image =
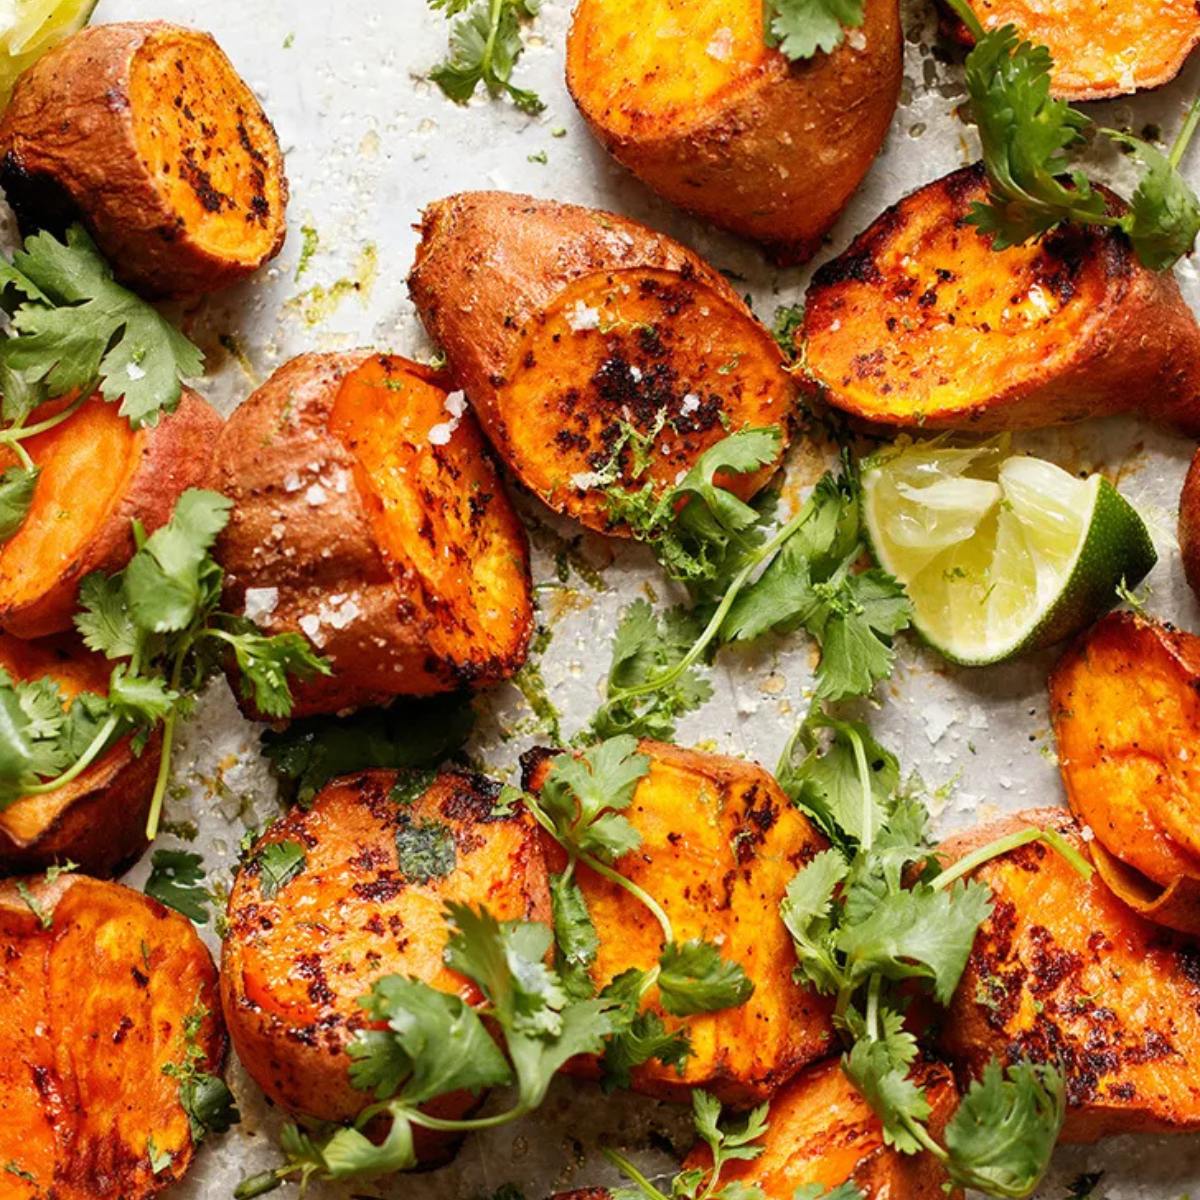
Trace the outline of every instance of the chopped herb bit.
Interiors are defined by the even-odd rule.
[[[409,880],[424,883],[447,876],[456,867],[457,849],[453,833],[447,825],[434,821],[409,822],[405,820],[398,826],[395,837],[400,871]]]
[[[260,891],[264,898],[271,899],[288,883],[305,869],[306,863],[304,848],[297,842],[288,840],[265,844],[251,862],[258,867]]]
[[[176,850],[154,850],[151,871],[144,888],[145,893],[186,916],[198,925],[206,924],[209,917],[209,894],[203,883],[205,873],[202,858],[199,854]]]

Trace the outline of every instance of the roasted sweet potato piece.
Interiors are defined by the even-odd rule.
[[[1181,494],[1178,524],[1178,538],[1183,566],[1187,580],[1194,593],[1200,598],[1200,451],[1196,452],[1187,474]]]
[[[722,1183],[738,1180],[759,1185],[768,1200],[791,1200],[799,1185],[818,1184],[830,1190],[849,1182],[857,1186],[865,1200],[928,1200],[944,1194],[945,1173],[932,1155],[906,1156],[885,1145],[880,1121],[842,1071],[839,1060],[831,1058],[796,1077],[772,1097],[762,1155],[753,1160],[731,1163],[721,1172]],[[958,1094],[949,1071],[942,1064],[920,1064],[913,1077],[925,1090],[932,1108],[928,1127],[937,1139],[957,1105]],[[684,1161],[684,1170],[711,1166],[711,1152],[701,1142]],[[949,1200],[962,1200],[958,1189],[946,1194]]]
[[[1157,4],[1136,0],[1069,0],[1049,5],[1037,0],[967,0],[987,30],[1012,23],[1024,39],[1049,48],[1054,60],[1052,94],[1063,99],[1082,101],[1103,99],[1165,85],[1177,75],[1191,51],[1200,41],[1200,14],[1192,0],[1158,0]],[[968,46],[974,41],[963,23],[946,9],[945,24],[958,40]]]
[[[57,231],[76,218],[83,221],[123,282],[146,294],[186,297],[223,288],[249,275],[278,252],[284,239],[287,186],[277,137],[257,100],[210,35],[161,21],[104,24],[80,31],[44,56],[20,78],[0,126],[0,182],[26,233],[40,226]]]
[[[1068,651],[1050,677],[1050,707],[1068,801],[1079,820],[1089,826],[1107,854],[1096,856],[1096,864],[1112,888],[1133,907],[1161,923],[1200,934],[1200,780],[1191,761],[1200,736],[1200,639],[1125,612],[1106,616]]]
[[[999,251],[964,218],[987,193],[983,168],[975,164],[917,190],[884,213],[840,256],[818,270],[808,291],[802,338],[808,369],[830,404],[872,422],[930,429],[972,427],[985,430],[1033,428],[1122,411],[1137,411],[1190,432],[1200,432],[1200,329],[1170,272],[1155,273],[1139,264],[1125,235],[1109,228],[1062,229],[1037,242]]]
[[[23,797],[0,811],[0,875],[32,872],[57,863],[72,861],[91,876],[112,876],[145,849],[145,823],[160,758],[160,737],[156,733],[138,756],[126,737],[72,782],[44,795]],[[65,704],[81,692],[107,693],[111,666],[103,657],[87,650],[76,637],[69,635],[29,642],[0,632],[0,668],[16,681],[48,677],[57,681]]]
[[[633,1089],[665,1100],[686,1101],[692,1087],[704,1087],[727,1104],[746,1106],[760,1102],[799,1071],[834,1047],[829,1003],[793,980],[794,950],[777,908],[795,871],[826,846],[822,837],[784,795],[772,777],[756,764],[643,740],[638,749],[651,759],[650,773],[640,781],[626,815],[643,839],[639,849],[618,859],[615,869],[651,893],[669,915],[678,942],[698,937],[720,945],[722,956],[740,964],[756,987],[749,1000],[737,1008],[680,1018],[661,1013],[667,1028],[687,1026],[693,1051],[681,1073],[654,1060],[633,1070]],[[601,988],[629,968],[648,969],[657,963],[662,947],[662,930],[642,904],[580,863],[575,872],[600,940],[591,978]],[[536,792],[544,782],[553,755],[536,751],[526,758],[525,786]],[[547,861],[552,870],[561,870],[565,858],[558,844],[544,834]],[[572,1064],[577,1073],[595,1074],[595,1063],[581,1060]],[[646,1005],[662,1013],[652,989]]]
[[[902,40],[897,0],[867,0],[863,27],[833,51],[796,64],[764,43],[764,6],[754,0],[657,0],[632,7],[620,0],[580,0],[567,41],[567,80],[572,96],[599,139],[614,156],[662,196],[725,228],[763,243],[780,260],[794,262],[809,258],[868,170],[883,141],[894,113],[902,75]]]
[[[28,439],[23,445],[41,470],[30,511],[16,534],[0,548],[0,628],[22,637],[37,637],[70,629],[81,580],[92,571],[116,572],[135,552],[132,523],[136,518],[149,533],[168,521],[178,496],[189,487],[204,487],[211,478],[211,453],[221,418],[197,395],[185,388],[178,409],[152,426],[133,431],[114,405],[93,396],[58,426]],[[30,424],[55,412],[60,400],[33,415]],[[7,450],[0,453],[0,468],[16,462]]]
[[[445,770],[438,777],[373,770],[339,779],[320,791],[309,810],[294,809],[268,829],[239,869],[228,905],[229,927],[222,953],[222,999],[231,1037],[242,1063],[268,1095],[287,1110],[329,1120],[352,1119],[371,1099],[350,1085],[347,1045],[368,1020],[358,1002],[381,976],[396,974],[413,977],[474,1002],[482,998],[473,984],[444,966],[442,955],[450,933],[443,908],[449,900],[486,908],[499,920],[527,919],[549,923],[549,899],[544,861],[535,825],[529,815],[493,816],[499,786],[463,771]],[[263,882],[263,850],[284,843],[304,852],[296,874],[281,885]],[[432,1110],[444,1116],[464,1115],[474,1103],[469,1095],[441,1096]],[[447,1143],[418,1132],[422,1161],[445,1156]]]
[[[6,1164],[2,1194],[15,1200],[137,1200],[154,1195],[185,1174],[195,1151],[188,1113],[180,1099],[180,1075],[163,1070],[190,1062],[197,1071],[216,1072],[224,1055],[225,1039],[216,1006],[217,971],[190,922],[135,890],[78,876],[63,876],[54,881],[28,880],[23,898],[13,881],[0,885],[0,1005],[0,1161]]]
[[[1068,1110],[1063,1139],[1082,1143],[1116,1133],[1185,1131],[1200,1128],[1200,962],[1195,945],[1140,917],[1114,896],[1098,875],[1086,883],[1062,857],[1039,842],[994,859],[974,874],[993,891],[995,908],[977,936],[967,968],[947,1014],[941,1037],[943,1048],[966,1073],[977,1074],[990,1058],[1058,1063],[1066,1075]],[[1031,826],[1056,829],[1080,849],[1087,849],[1081,830],[1063,809],[1040,809],[1008,817],[949,840],[938,852],[946,864],[995,838]]]
[[[523,663],[533,624],[527,541],[460,392],[447,394],[431,371],[402,358],[357,353],[303,355],[281,368],[231,416],[218,445],[219,489],[236,503],[216,552],[227,573],[227,605],[251,617],[269,634],[299,629],[330,659],[334,673],[296,686],[295,716],[491,683],[509,676]]]
[[[493,445],[519,478],[551,507],[604,531],[610,524],[603,483],[672,485],[708,446],[741,428],[788,424],[796,392],[774,341],[720,274],[686,248],[644,226],[598,210],[485,191],[454,196],[426,208],[409,290],[428,330],[444,351]],[[766,482],[774,468],[731,481],[733,491],[746,498]]]

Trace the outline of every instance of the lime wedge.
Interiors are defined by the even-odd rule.
[[[955,447],[940,439],[921,443],[903,439],[864,463],[862,478],[864,521],[877,563],[905,585],[914,608],[913,626],[940,654],[963,665],[983,665],[1009,659],[1022,652],[1057,642],[1087,626],[1117,602],[1116,587],[1123,580],[1132,588],[1150,571],[1158,558],[1145,525],[1131,505],[1099,474],[1081,480],[1047,461],[1008,453],[1006,440],[971,448]]]
[[[84,26],[90,17],[97,0],[0,0],[0,111],[7,104],[18,77],[50,48]]]

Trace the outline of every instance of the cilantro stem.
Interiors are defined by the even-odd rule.
[[[498,35],[504,0],[491,0],[489,15],[490,28],[489,33],[480,62],[481,77],[486,81],[492,79],[492,70],[491,66],[493,59],[496,39]]]
[[[986,31],[980,20],[966,0],[946,0],[959,18],[968,29],[976,41],[986,37]]]
[[[103,750],[117,726],[119,718],[114,714],[109,716],[99,729],[92,741],[72,766],[56,777],[45,782],[21,788],[21,796],[46,794],[55,791],[76,779],[96,758]]]
[[[667,1196],[654,1185],[649,1180],[632,1162],[623,1155],[607,1147],[601,1147],[601,1152],[618,1170],[628,1178],[651,1200],[668,1200]]]
[[[860,844],[866,851],[872,848],[874,836],[873,817],[874,804],[869,765],[866,758],[865,749],[862,738],[854,728],[849,725],[836,722],[841,731],[849,738],[854,756],[859,782],[863,792],[862,833]]]
[[[1200,123],[1200,96],[1197,96],[1192,102],[1185,122],[1175,140],[1169,153],[1169,161],[1173,168],[1178,168],[1185,153]]]
[[[965,856],[943,871],[931,881],[931,886],[936,890],[944,889],[990,860],[1037,841],[1042,841],[1062,856],[1075,871],[1085,880],[1090,879],[1094,871],[1092,865],[1056,831],[1032,827],[995,840]]]
[[[751,555],[748,561],[731,582],[704,630],[686,654],[674,665],[658,675],[614,693],[605,704],[604,711],[629,699],[653,693],[666,687],[697,662],[719,631],[735,600],[758,566],[772,555],[812,517],[812,509],[806,504],[797,514]]]
[[[169,779],[174,736],[179,706],[174,706],[166,715],[164,719],[159,766],[147,820],[146,835],[148,841],[152,841],[156,836],[167,784]],[[175,657],[169,684],[170,690],[178,696],[184,662],[194,643],[196,637],[189,637],[184,640]]]
[[[85,388],[75,400],[54,415],[30,426],[17,425],[5,430],[0,431],[0,442],[9,444],[16,452],[21,453],[20,442],[56,427],[74,414],[91,395],[90,391]]]

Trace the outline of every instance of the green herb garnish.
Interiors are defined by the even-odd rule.
[[[210,898],[207,888],[203,885],[204,873],[203,859],[199,854],[176,850],[155,850],[152,856],[151,872],[143,889],[146,894],[181,913],[197,924],[206,924],[209,917],[208,905]]]
[[[765,0],[765,39],[768,45],[779,49],[785,56],[794,61],[810,59],[818,52],[830,53],[844,41],[848,30],[860,28],[865,20],[865,0]]]

